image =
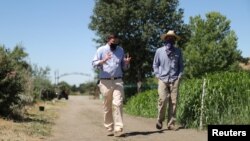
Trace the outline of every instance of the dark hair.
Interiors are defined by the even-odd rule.
[[[118,35],[113,33],[109,34],[107,37],[107,41],[108,41],[113,38],[118,38]]]

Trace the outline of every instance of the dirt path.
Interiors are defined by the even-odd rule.
[[[67,106],[61,109],[59,117],[53,129],[53,136],[48,141],[183,141],[181,140],[190,141],[207,141],[207,133],[203,131],[199,131],[191,129],[181,129],[177,131],[172,131],[166,130],[163,126],[163,130],[160,131],[155,128],[155,119],[150,119],[138,117],[134,117],[124,114],[124,121],[125,127],[124,129],[125,137],[113,137],[115,136],[108,137],[103,126],[103,121],[102,104],[101,100],[95,100],[91,99],[87,96],[71,96],[67,102]]]

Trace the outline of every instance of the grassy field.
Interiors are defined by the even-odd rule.
[[[52,127],[54,124],[55,120],[58,116],[58,109],[60,109],[60,107],[65,105],[64,101],[57,101],[57,100],[53,102],[39,103],[38,103],[32,106],[26,108],[27,111],[23,120],[19,121],[8,120],[8,119],[0,117],[0,141],[37,141],[46,140],[46,138],[50,136],[52,131]],[[45,110],[40,112],[39,107],[40,106],[44,106]]]

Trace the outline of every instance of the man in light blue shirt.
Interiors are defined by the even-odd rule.
[[[106,45],[99,48],[98,49],[95,56],[94,55],[93,64],[94,68],[98,69],[99,73],[99,78],[102,79],[115,77],[113,78],[122,78],[123,76],[123,70],[129,69],[128,68],[128,62],[124,62],[126,61],[124,58],[124,52],[123,48],[120,47],[115,44],[117,46],[115,50],[112,50],[109,44],[107,43]]]
[[[157,130],[162,128],[162,123],[165,119],[166,108],[168,102],[168,115],[167,128],[171,130],[176,130],[175,122],[176,120],[176,106],[177,102],[179,85],[179,81],[183,73],[183,61],[181,49],[174,46],[175,42],[175,41],[180,39],[180,37],[175,34],[171,29],[168,33],[162,35],[161,38],[164,42],[164,46],[160,48],[157,49],[154,57],[153,66],[155,76],[158,78],[158,92],[159,96],[158,103],[158,116],[156,126]]]
[[[114,135],[117,136],[121,136],[123,131],[123,126],[124,126],[123,122],[122,111],[124,96],[123,81],[122,79],[123,75],[123,71],[129,68],[129,64],[131,59],[131,57],[127,56],[125,57],[124,51],[122,47],[118,46],[118,37],[114,34],[110,34],[107,39],[107,44],[98,48],[96,53],[92,62],[93,67],[99,71],[99,77],[100,81],[98,86],[99,86],[101,94],[103,95],[104,101],[104,106],[103,104],[104,112],[104,126],[106,127],[108,136]]]

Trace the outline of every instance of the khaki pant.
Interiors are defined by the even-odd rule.
[[[100,91],[103,96],[103,100],[104,120],[104,125],[107,129],[108,130],[113,130],[117,131],[123,128],[123,109],[122,111],[124,96],[124,90],[123,83],[122,79],[117,79],[115,80],[101,80],[99,85]]]
[[[176,118],[176,107],[178,95],[179,83],[179,79],[178,79],[171,83],[166,83],[161,80],[158,81],[158,92],[159,96],[158,103],[158,116],[157,120],[160,122],[162,122],[165,120],[166,112],[166,108],[168,105],[168,119],[167,124],[168,126],[173,125],[175,124]]]

